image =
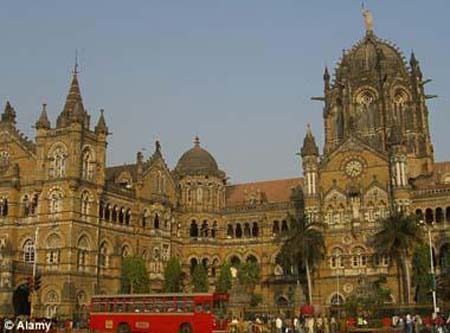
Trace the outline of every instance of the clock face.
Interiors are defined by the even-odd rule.
[[[362,172],[363,171],[363,167],[362,163],[358,160],[350,160],[345,166],[345,173],[350,177],[355,177],[359,176]]]

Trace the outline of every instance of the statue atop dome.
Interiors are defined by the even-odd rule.
[[[366,32],[373,32],[373,17],[371,11],[363,7],[365,6],[363,4],[362,13],[362,14],[364,18],[366,30]]]

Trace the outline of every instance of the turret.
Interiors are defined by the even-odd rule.
[[[403,136],[400,128],[396,126],[392,128],[391,133],[389,137],[389,142],[391,150],[391,175],[392,177],[391,181],[393,188],[398,188],[403,187],[408,185],[407,166],[407,154]]]
[[[46,130],[50,128],[51,126],[50,122],[48,118],[47,111],[47,104],[43,103],[45,104],[42,104],[42,108],[41,113],[38,120],[36,121],[35,126],[37,130],[41,130],[42,129]]]
[[[318,161],[319,151],[314,137],[312,133],[309,124],[308,126],[306,135],[304,139],[300,154],[302,158],[306,192],[305,194],[308,196],[315,196],[318,192]]]
[[[101,108],[100,113],[101,113],[99,119],[95,128],[95,131],[97,134],[108,135],[108,128],[106,124],[106,122],[104,118],[104,110],[102,109]]]
[[[4,111],[1,116],[1,121],[4,123],[8,123],[14,125],[16,124],[16,113],[14,109],[11,105],[9,101],[7,101],[5,106]]]

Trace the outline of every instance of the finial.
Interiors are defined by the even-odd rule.
[[[78,49],[76,49],[75,52],[75,58],[74,67],[73,74],[76,75],[80,72],[79,71],[78,66],[79,68],[78,59]]]
[[[370,33],[373,32],[373,17],[371,11],[365,8],[364,3],[363,1],[362,3],[362,14],[364,18],[365,21],[366,33]]]
[[[310,135],[312,134],[310,122],[309,124],[308,122],[307,127],[307,134]]]
[[[155,142],[155,150],[156,152],[160,152],[161,150],[161,145],[159,140],[158,138]]]
[[[198,135],[196,135],[194,141],[195,146],[199,146],[200,145],[200,141]]]

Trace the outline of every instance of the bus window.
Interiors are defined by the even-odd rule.
[[[210,313],[210,303],[204,303],[204,310],[206,313]]]
[[[193,302],[190,300],[189,300],[185,302],[185,312],[193,312]]]
[[[202,304],[200,303],[198,303],[197,305],[196,303],[195,312],[198,313],[202,312],[203,308]]]
[[[125,307],[124,312],[131,313],[129,312],[133,312],[133,303],[130,301],[126,301],[125,303]]]
[[[178,297],[176,301],[176,308],[177,312],[183,312],[184,310],[184,305],[182,297]]]
[[[135,303],[135,307],[134,312],[138,313],[139,312],[143,312],[144,309],[144,305],[142,301],[139,301]]]
[[[155,305],[154,311],[157,312],[163,312],[163,300],[159,299],[160,300],[156,300]]]
[[[111,300],[108,304],[108,312],[114,312],[114,304]]]
[[[227,304],[225,301],[221,300],[214,300],[214,304],[213,311],[215,315],[219,318],[224,318],[226,315],[226,309],[227,311],[226,304]]]
[[[123,312],[123,304],[122,302],[118,302],[117,304],[116,302],[116,311],[114,312]]]

